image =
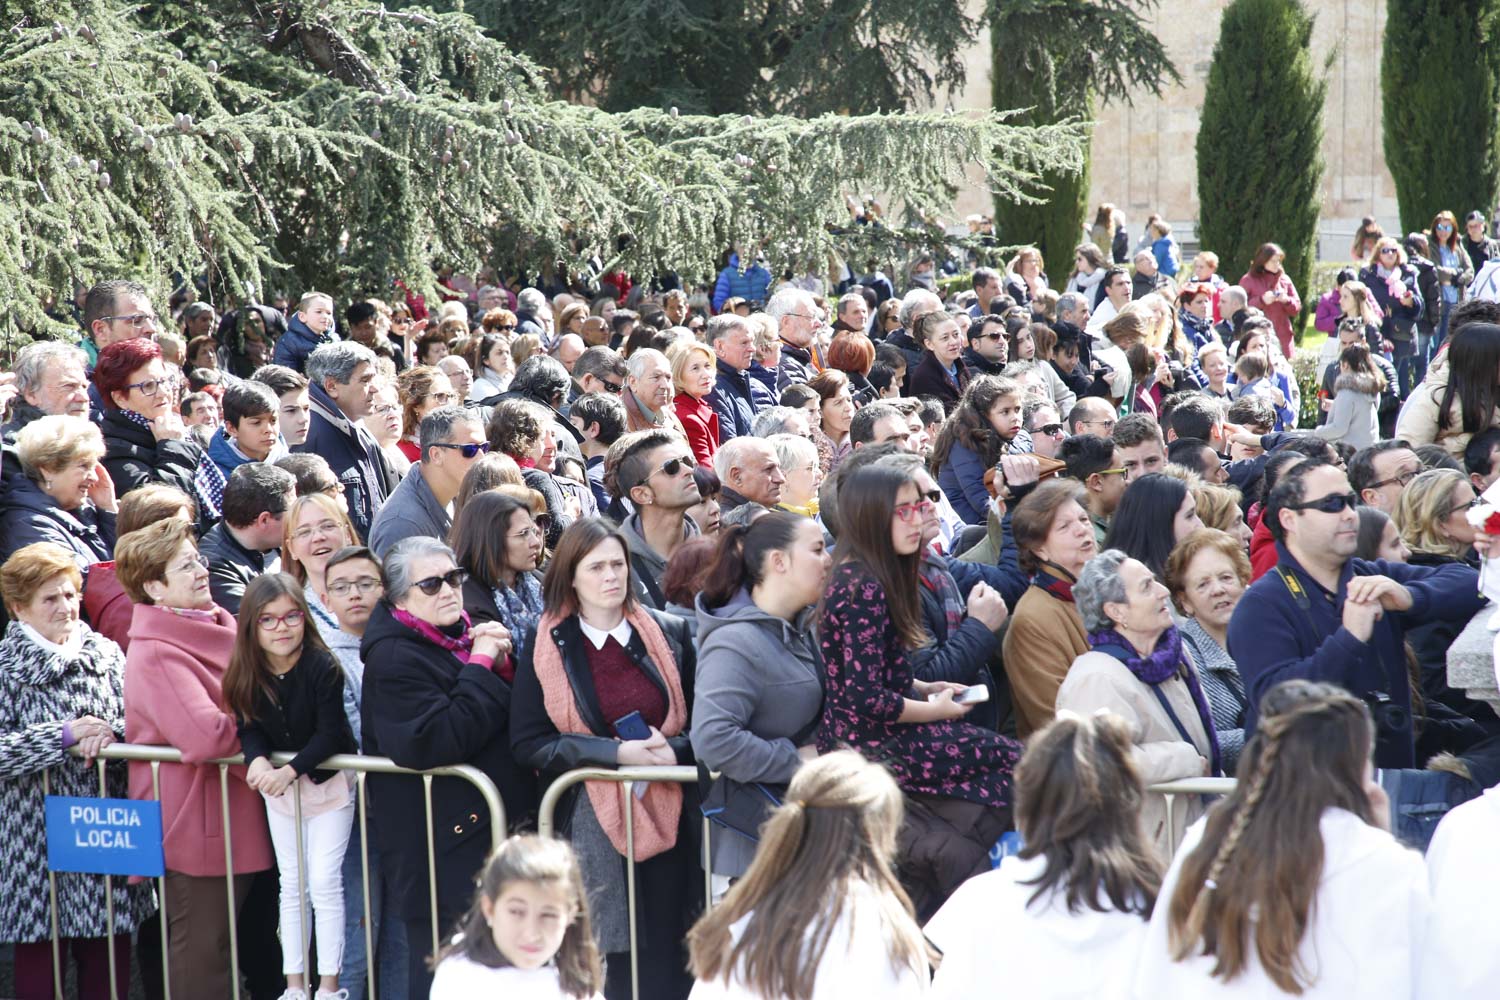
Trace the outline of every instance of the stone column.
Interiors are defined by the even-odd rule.
[[[1447,658],[1448,679],[1451,687],[1465,692],[1468,697],[1487,703],[1500,716],[1500,688],[1497,684],[1494,656],[1496,633],[1489,629],[1489,620],[1498,613],[1494,605],[1486,605],[1474,617],[1449,647]]]

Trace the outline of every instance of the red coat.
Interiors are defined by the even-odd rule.
[[[82,598],[83,614],[93,630],[117,643],[123,652],[128,652],[134,606],[117,577],[113,560],[94,564],[88,569]]]
[[[713,457],[719,445],[719,417],[706,399],[697,399],[684,392],[679,392],[673,400],[673,408],[683,428],[694,459],[698,464],[711,467]]]
[[[215,608],[212,620],[198,620],[157,606],[136,605],[130,631],[131,645],[126,657],[124,688],[126,738],[129,743],[177,747],[189,763],[160,765],[160,779],[165,864],[168,870],[195,876],[225,875],[224,827],[218,766],[197,763],[241,753],[235,720],[221,708],[221,684],[235,641],[235,618],[221,608]],[[244,783],[245,767],[237,766],[228,770],[229,818],[234,872],[247,873],[269,869],[273,863],[263,798]],[[150,764],[130,763],[130,797],[143,800],[153,798]]]
[[[1276,544],[1271,534],[1268,522],[1262,517],[1254,529],[1250,545],[1250,560],[1252,568],[1251,581],[1257,580],[1276,566],[1279,560]]]
[[[1293,356],[1293,334],[1291,319],[1300,312],[1302,304],[1295,286],[1285,273],[1277,274],[1266,272],[1258,276],[1248,272],[1241,278],[1239,284],[1246,292],[1249,305],[1262,311],[1272,323],[1284,355],[1289,361]],[[1284,292],[1288,297],[1285,301],[1278,301],[1268,304],[1263,302],[1264,293],[1272,290]]]

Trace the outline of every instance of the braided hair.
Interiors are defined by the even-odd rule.
[[[1169,941],[1174,961],[1200,954],[1216,958],[1211,975],[1227,983],[1246,970],[1252,946],[1267,976],[1285,993],[1300,995],[1313,979],[1300,961],[1299,948],[1309,924],[1325,857],[1319,822],[1326,808],[1341,808],[1374,825],[1373,809],[1364,787],[1375,730],[1365,703],[1337,686],[1296,680],[1277,685],[1262,700],[1257,730],[1245,744],[1236,790],[1210,810],[1202,839],[1184,861],[1168,909]]]

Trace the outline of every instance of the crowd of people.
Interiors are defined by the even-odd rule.
[[[57,873],[57,935],[84,997],[104,997],[136,972],[148,996],[227,997],[233,946],[249,997],[303,1000],[381,996],[691,997],[987,996],[999,983],[1026,995],[1476,996],[1496,970],[1465,905],[1496,865],[1479,846],[1499,825],[1500,717],[1447,684],[1447,647],[1484,605],[1477,570],[1493,539],[1468,516],[1500,474],[1500,305],[1465,293],[1499,246],[1446,212],[1403,241],[1362,229],[1353,265],[1318,299],[1316,327],[1328,334],[1309,408],[1291,364],[1302,295],[1267,242],[1233,285],[1207,250],[1185,262],[1168,223],[1153,217],[1136,249],[1107,205],[1056,289],[1031,247],[940,297],[931,256],[911,262],[904,294],[877,266],[826,289],[734,259],[703,292],[623,275],[523,287],[443,273],[440,304],[413,293],[343,303],[314,290],[282,308],[175,300],[169,320],[139,283],[106,280],[81,298],[81,346],[42,340],[22,349],[0,387],[6,402],[0,536],[0,809],[6,817],[0,940],[13,943],[17,995],[49,998],[54,990],[42,798],[49,793],[161,799],[166,876],[161,885]],[[548,785],[574,769],[697,765],[697,784],[584,782],[559,799],[556,841],[515,835],[495,854],[485,799],[464,779],[326,769],[334,754],[382,756],[409,770],[473,766],[499,788],[509,832],[533,829]],[[91,762],[114,741],[176,747],[183,764],[109,763],[102,788]],[[1195,777],[1237,777],[1232,794],[1164,799],[1147,786]],[[1394,807],[1376,775],[1428,775],[1399,784]]]

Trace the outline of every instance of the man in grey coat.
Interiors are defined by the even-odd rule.
[[[472,412],[460,406],[447,406],[429,413],[419,425],[420,459],[376,513],[370,533],[370,546],[380,558],[402,538],[423,535],[446,541],[451,528],[451,505],[468,470],[479,456],[489,451],[484,426]]]

